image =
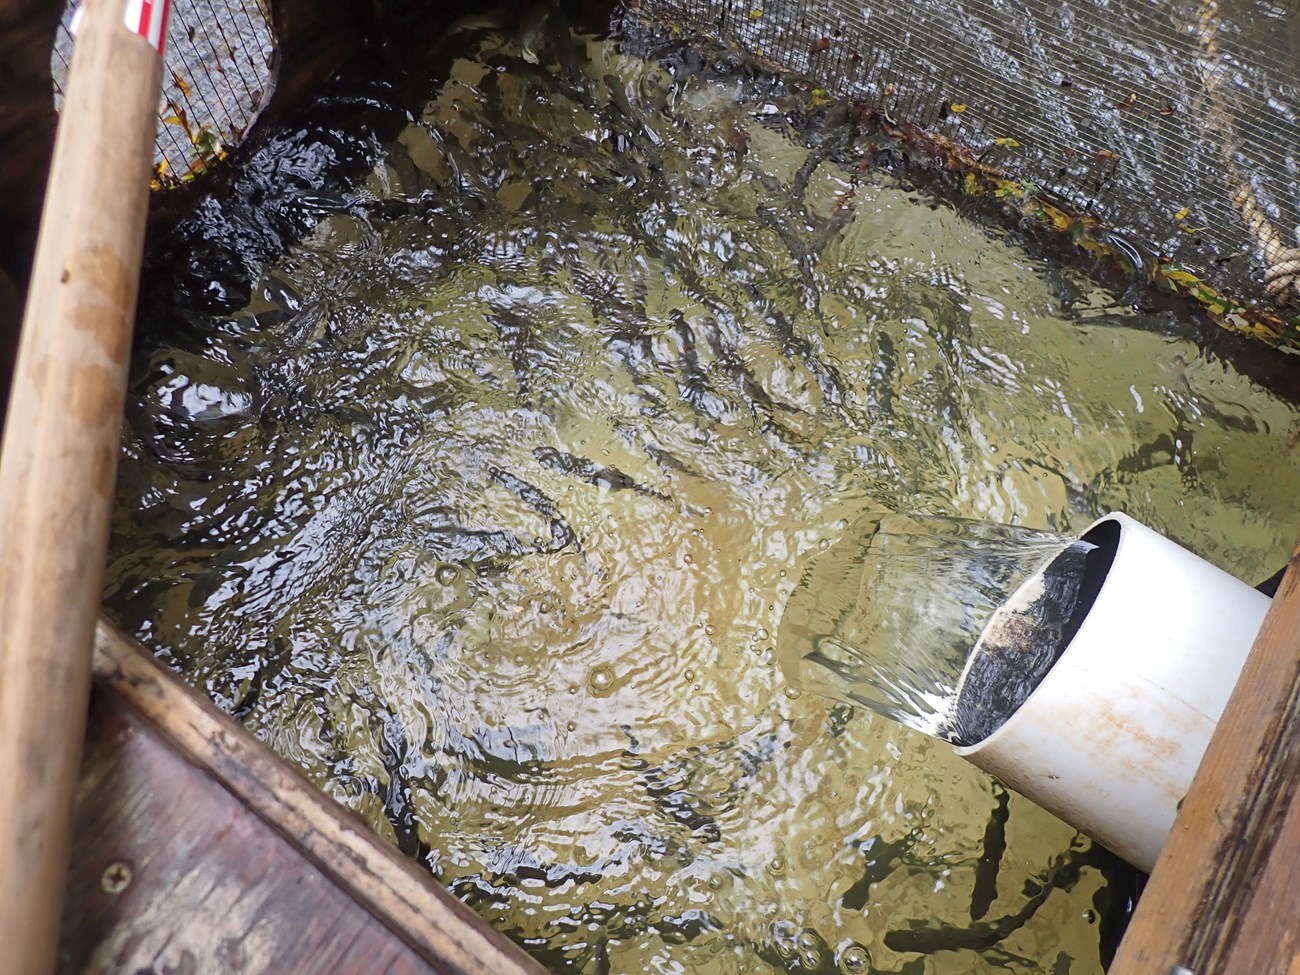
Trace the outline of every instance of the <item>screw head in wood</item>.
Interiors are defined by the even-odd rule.
[[[119,895],[128,887],[132,879],[132,872],[130,867],[126,862],[118,861],[107,866],[101,876],[101,885],[104,891],[112,895]]]

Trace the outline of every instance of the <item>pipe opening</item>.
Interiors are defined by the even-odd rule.
[[[1122,530],[1118,520],[1105,519],[1054,557],[1041,571],[1021,586],[990,620],[967,663],[944,737],[963,748],[981,743],[1001,727],[1034,692],[1070,644],[1093,607],[1114,561]]]

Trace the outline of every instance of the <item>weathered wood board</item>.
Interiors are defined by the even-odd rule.
[[[133,641],[101,624],[97,635],[96,674],[75,815],[72,864],[67,882],[58,969],[62,973],[131,973],[135,975],[201,975],[208,972],[291,975],[434,973],[541,975],[543,968],[444,891],[413,863],[379,841],[360,820],[321,794],[290,766],[170,674]]]
[[[73,861],[67,886],[59,968],[60,972],[196,973],[206,971],[269,973],[348,971],[410,973],[435,971],[274,831],[228,791],[177,754],[111,690],[100,687],[93,694],[87,746],[74,826]]]

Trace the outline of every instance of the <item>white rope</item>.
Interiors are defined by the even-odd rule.
[[[1290,246],[1268,216],[1251,183],[1237,165],[1232,149],[1237,140],[1236,126],[1230,98],[1223,84],[1224,69],[1220,60],[1218,44],[1219,10],[1217,0],[1201,0],[1197,26],[1201,55],[1199,66],[1203,84],[1210,101],[1209,125],[1219,132],[1220,154],[1225,167],[1225,181],[1232,200],[1243,220],[1265,269],[1264,280],[1266,292],[1279,307],[1300,307],[1300,248]]]

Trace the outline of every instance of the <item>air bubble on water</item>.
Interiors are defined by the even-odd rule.
[[[846,975],[861,975],[869,970],[871,966],[871,958],[867,948],[854,942],[840,948],[837,961],[840,971]]]
[[[615,676],[612,669],[607,665],[600,665],[592,669],[588,677],[588,686],[594,694],[605,694],[614,686]]]
[[[802,695],[801,689],[791,686],[787,686],[784,691],[784,696],[791,700],[798,700]]]
[[[444,586],[449,586],[455,583],[459,576],[459,571],[456,566],[449,564],[443,564],[436,569],[434,574],[437,582]]]

